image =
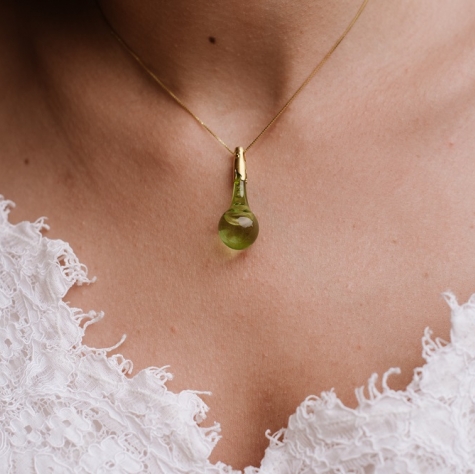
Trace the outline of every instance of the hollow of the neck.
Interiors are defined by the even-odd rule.
[[[263,107],[267,104],[272,108],[290,96],[341,34],[358,9],[362,0],[335,0],[331,2],[320,0],[306,0],[299,2],[260,0],[244,4],[236,0],[221,2],[214,0],[178,0],[173,2],[150,0],[132,3],[125,0],[99,0],[101,8],[116,31],[158,76],[192,108],[205,97],[224,109],[229,102],[229,96],[238,96],[245,106],[255,107],[256,101]]]

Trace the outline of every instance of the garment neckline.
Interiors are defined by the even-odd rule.
[[[388,388],[387,380],[390,375],[398,373],[398,369],[389,369],[382,377],[382,391],[376,389],[377,375],[373,374],[368,383],[367,389],[369,396],[365,398],[364,387],[356,388],[358,404],[356,408],[350,408],[340,401],[333,390],[323,392],[320,396],[310,395],[300,404],[289,418],[287,427],[283,427],[273,434],[265,433],[270,442],[261,461],[261,467],[273,462],[271,458],[289,443],[297,419],[310,419],[315,412],[319,412],[319,427],[352,424],[356,418],[366,417],[373,407],[385,399],[398,401],[392,408],[399,414],[410,412],[421,383],[421,376],[433,355],[447,350],[450,344],[437,339],[432,339],[430,330],[426,329],[422,342],[425,364],[415,370],[413,379],[404,391],[395,391]],[[186,390],[176,393],[168,389],[166,383],[171,377],[167,366],[160,368],[151,366],[127,378],[132,372],[133,363],[119,354],[109,356],[108,352],[119,347],[121,342],[112,348],[91,348],[84,345],[81,338],[77,353],[82,357],[93,356],[104,359],[109,365],[112,378],[116,377],[122,384],[139,385],[143,378],[152,375],[158,379],[163,390],[162,397],[172,397],[187,414],[186,422],[193,433],[200,452],[204,454],[203,447],[208,451],[206,455],[207,468],[213,468],[220,472],[228,472],[232,467],[220,462],[211,465],[209,458],[214,447],[219,439],[219,423],[206,429],[198,426],[205,418],[209,408],[199,395],[204,392]],[[38,239],[46,243],[53,243],[58,249],[58,255],[67,256],[66,262],[57,260],[57,266],[63,279],[62,283],[66,289],[60,299],[69,309],[71,317],[77,325],[77,332],[83,336],[88,326],[103,318],[103,313],[90,312],[86,314],[80,309],[71,307],[63,298],[72,286],[92,283],[95,279],[88,279],[87,269],[77,258],[67,242],[60,239],[51,240],[41,232],[48,229],[43,217],[37,221],[12,224],[8,221],[8,214],[13,202],[4,200],[0,195],[0,227],[30,226],[29,231],[35,233]],[[445,297],[452,310],[452,318],[460,317],[460,312],[466,305],[459,306],[454,296],[446,292]],[[257,474],[262,471],[256,467],[248,466],[242,472],[249,474]],[[465,304],[475,308],[475,295]],[[387,411],[378,415],[383,418],[387,415]],[[372,415],[378,417],[377,409]],[[76,318],[80,312],[83,318]]]

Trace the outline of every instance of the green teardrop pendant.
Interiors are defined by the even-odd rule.
[[[223,243],[229,247],[236,250],[242,250],[250,246],[257,238],[259,231],[259,227],[257,219],[250,209],[247,199],[246,188],[247,177],[244,150],[241,146],[235,149],[233,188],[232,200],[230,208],[221,216],[218,227],[219,235]]]

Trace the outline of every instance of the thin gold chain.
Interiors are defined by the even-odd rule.
[[[353,18],[344,31],[327,53],[319,62],[300,86],[292,95],[272,119],[244,150],[246,152],[250,149],[286,110],[327,61],[345,38],[359,18],[364,10],[369,0],[364,0]],[[164,90],[188,113],[223,146],[233,155],[236,153],[196,115],[189,109],[179,97],[162,82],[156,75],[131,48],[117,32],[110,23],[102,9],[98,0],[95,0],[106,24],[115,38],[160,87]]]

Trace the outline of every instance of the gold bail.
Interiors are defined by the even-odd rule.
[[[245,157],[245,152],[243,147],[236,147],[235,151],[234,170],[234,174],[233,181],[239,179],[242,181],[247,182],[246,162]]]

